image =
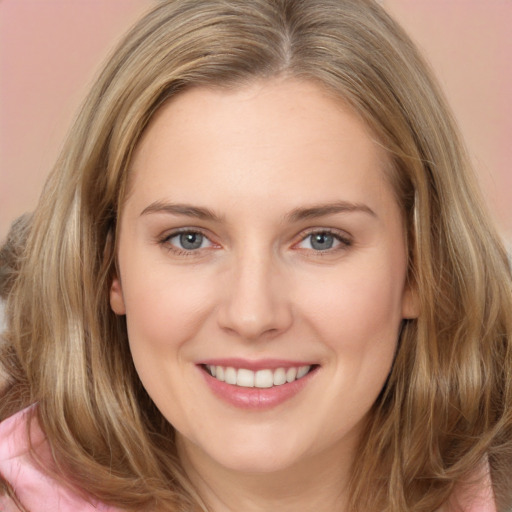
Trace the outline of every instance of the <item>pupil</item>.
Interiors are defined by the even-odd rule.
[[[320,250],[324,250],[332,248],[334,240],[332,235],[325,233],[320,233],[312,236],[311,245],[314,249]]]
[[[203,236],[198,233],[185,233],[180,235],[180,243],[183,248],[187,250],[192,250],[200,248],[202,244],[202,240]]]

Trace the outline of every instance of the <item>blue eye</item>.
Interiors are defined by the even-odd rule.
[[[342,235],[335,234],[328,231],[317,231],[304,237],[298,245],[299,248],[303,249],[307,249],[315,251],[327,251],[349,246],[351,241],[341,236]]]
[[[316,233],[309,236],[310,240],[310,244],[313,249],[318,250],[326,250],[331,249],[334,245],[336,240],[332,234],[326,233]]]
[[[193,251],[207,247],[211,246],[212,244],[208,238],[201,233],[192,231],[185,231],[168,237],[165,241],[176,248],[186,251]]]

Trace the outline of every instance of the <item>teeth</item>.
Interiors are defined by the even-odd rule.
[[[224,375],[224,379],[226,383],[234,385],[237,383],[237,371],[233,368],[228,366],[225,370]]]
[[[247,387],[254,387],[255,376],[253,372],[249,370],[245,369],[239,369],[237,373],[237,378],[236,383],[238,386]]]
[[[275,370],[273,374],[273,385],[277,386],[286,383],[286,373],[284,369],[282,368],[278,368],[280,369]]]
[[[309,367],[305,366],[303,366],[299,368],[297,374],[297,379],[299,379],[303,377],[308,373],[309,369]]]
[[[208,372],[219,381],[223,381],[229,384],[244,387],[268,388],[282,385],[286,383],[290,383],[303,377],[309,373],[311,366],[307,365],[298,367],[280,368],[274,370],[268,369],[259,370],[255,372],[251,370],[242,368],[238,369],[231,367],[226,367],[211,365],[206,365]]]
[[[286,373],[286,378],[287,382],[291,382],[295,380],[297,376],[297,368],[292,367],[288,369]]]
[[[273,386],[273,372],[269,368],[265,370],[258,370],[255,374],[255,387],[262,388],[269,388]]]

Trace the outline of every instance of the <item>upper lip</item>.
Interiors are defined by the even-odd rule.
[[[255,360],[239,358],[214,358],[202,360],[197,364],[202,365],[209,365],[227,367],[232,367],[238,369],[242,368],[254,371],[265,369],[269,369],[274,370],[280,368],[285,368],[307,366],[313,365],[316,363],[309,361],[302,361],[279,359],[272,358]]]

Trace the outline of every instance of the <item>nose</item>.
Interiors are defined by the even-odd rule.
[[[223,299],[218,310],[218,323],[222,329],[247,341],[263,338],[272,338],[286,331],[292,323],[293,317],[286,280],[271,257],[266,257],[254,251],[236,259],[228,274],[223,295]]]

